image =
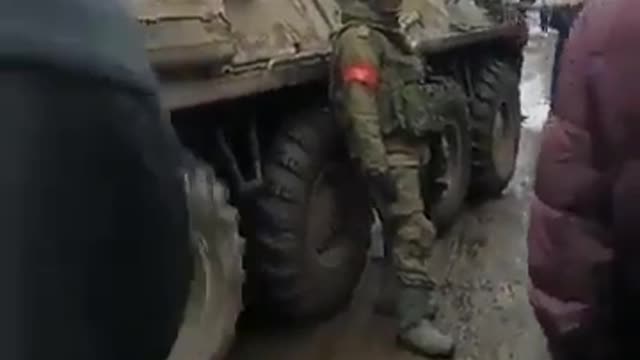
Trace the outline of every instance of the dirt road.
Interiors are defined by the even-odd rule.
[[[532,170],[537,152],[539,133],[547,108],[544,98],[548,83],[549,62],[552,56],[552,38],[534,33],[527,49],[522,88],[523,112],[528,116],[523,131],[517,172],[513,181],[501,199],[468,210],[447,236],[438,241],[437,250],[443,284],[439,323],[454,334],[460,343],[455,359],[470,360],[542,360],[547,359],[543,338],[530,310],[527,300],[526,252],[525,237]],[[242,326],[237,343],[231,353],[230,360],[407,360],[418,358],[395,348],[393,341],[393,327],[390,319],[373,315],[372,304],[378,289],[379,270],[373,260],[366,272],[350,308],[330,321],[311,328],[282,331],[272,330],[259,330],[250,326]]]

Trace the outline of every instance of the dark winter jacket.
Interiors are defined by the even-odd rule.
[[[583,3],[579,2],[569,4],[551,6],[551,12],[549,21],[549,25],[554,28],[559,32],[559,36],[563,38],[567,37],[570,31],[573,22],[583,7]]]
[[[5,360],[163,360],[167,358],[183,318],[192,271],[188,218],[184,188],[184,178],[180,172],[181,148],[168,121],[163,121],[152,74],[138,30],[117,0],[0,0],[0,232],[0,359]]]
[[[550,92],[552,103],[556,93],[557,87],[557,82],[560,66],[560,60],[564,47],[565,42],[569,35],[573,23],[578,16],[583,7],[583,3],[577,1],[577,3],[551,7],[552,9],[549,20],[549,26],[557,30],[558,34],[554,52],[554,61],[552,69],[551,88]]]
[[[97,77],[104,78],[144,90],[153,89],[155,85],[153,75],[143,48],[141,34],[135,22],[126,15],[122,0],[22,0],[18,1],[0,1],[0,62],[36,62],[68,69],[75,73],[86,73]]]
[[[615,334],[615,328],[630,318],[632,308],[624,308],[623,299],[638,299],[637,278],[640,274],[640,243],[635,239],[640,232],[639,188],[640,172],[640,52],[635,44],[640,43],[640,2],[633,0],[591,0],[575,24],[562,57],[562,67],[558,82],[557,103],[544,129],[536,176],[535,195],[532,203],[529,236],[529,270],[531,281],[530,301],[555,353],[580,352],[574,358],[591,359],[615,359],[611,352],[621,347]]]

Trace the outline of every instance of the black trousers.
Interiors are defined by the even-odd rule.
[[[541,30],[546,33],[548,30],[549,25],[550,9],[548,6],[543,6],[539,11],[539,17]]]
[[[183,186],[179,172],[179,146],[169,125],[161,121],[155,97],[106,82],[36,66],[0,64],[0,358],[4,360],[41,360],[45,359],[88,360],[158,360],[166,358],[177,332],[185,303],[191,268],[188,244],[188,222]]]
[[[551,106],[553,109],[557,91],[557,83],[560,71],[562,54],[564,50],[564,46],[569,36],[573,23],[580,13],[582,9],[582,5],[578,5],[574,6],[561,6],[553,9],[549,18],[549,25],[558,31],[558,38],[555,46],[554,61],[552,67],[551,87],[550,92]]]

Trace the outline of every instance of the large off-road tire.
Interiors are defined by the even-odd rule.
[[[194,257],[194,273],[190,289],[190,293],[183,324],[168,360],[223,360],[226,353],[234,337],[237,318],[242,308],[242,291],[244,279],[243,262],[245,241],[238,233],[237,210],[228,204],[228,192],[225,186],[217,180],[213,169],[206,164],[189,157],[186,161],[184,176],[192,233],[191,239]]]
[[[256,240],[251,251],[252,262],[251,267],[260,288],[258,302],[266,306],[269,313],[292,320],[308,320],[332,315],[349,301],[365,265],[372,218],[372,214],[367,198],[367,194],[356,168],[348,159],[339,129],[327,111],[318,107],[298,112],[292,116],[277,136],[264,165],[266,188],[258,203]]]
[[[474,100],[471,106],[471,121],[472,153],[473,159],[471,193],[476,197],[490,197],[499,196],[508,184],[514,174],[519,145],[521,121],[519,85],[519,77],[514,67],[505,62],[498,60],[492,60],[480,68],[474,77]]]
[[[428,214],[438,230],[442,232],[451,226],[463,208],[469,187],[471,170],[471,141],[468,126],[467,117],[450,118],[451,122],[446,125],[442,134],[431,145],[431,159],[428,165],[424,167],[422,173],[423,195]]]

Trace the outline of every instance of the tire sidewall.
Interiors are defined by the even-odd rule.
[[[454,138],[457,145],[454,164],[443,158],[442,140],[436,141],[431,150],[432,159],[422,170],[423,195],[428,215],[434,223],[439,231],[444,231],[451,226],[464,206],[470,180],[471,157],[470,138],[467,119],[457,119],[445,128],[444,132],[438,136]],[[441,174],[442,164],[448,169],[453,165],[456,169],[451,186],[443,193],[435,194],[434,178]],[[446,132],[451,132],[455,135],[447,135]]]
[[[512,176],[515,170],[515,161],[517,157],[517,147],[519,143],[520,135],[520,104],[519,93],[512,90],[518,88],[518,81],[516,77],[511,74],[506,64],[502,64],[500,81],[498,83],[498,90],[496,99],[492,102],[491,111],[492,117],[490,118],[492,129],[497,115],[502,109],[503,105],[506,109],[506,116],[502,119],[509,128],[508,133],[514,147],[512,160],[510,170],[504,177],[500,179],[501,183],[508,182]],[[492,146],[495,146],[496,139],[492,137]],[[493,173],[498,174],[498,169],[494,166]],[[494,158],[492,164],[495,165],[496,162]]]
[[[265,166],[266,191],[258,202],[258,225],[256,233],[254,274],[262,293],[257,303],[268,306],[267,311],[281,318],[297,321],[307,321],[332,315],[349,300],[365,266],[370,234],[371,216],[366,197],[361,195],[363,187],[359,182],[360,177],[343,150],[344,141],[340,130],[326,109],[308,109],[291,114],[277,137]],[[317,178],[326,167],[333,162],[337,150],[339,154],[338,162],[345,173],[339,186],[348,190],[340,191],[338,208],[349,211],[349,218],[353,219],[338,241],[345,254],[338,266],[327,266],[319,261],[314,254],[314,248],[307,243],[307,215],[311,208],[310,193]],[[289,167],[287,176],[283,175],[283,164]],[[278,198],[278,193],[284,192],[289,199]]]
[[[474,88],[476,99],[472,105],[471,111],[474,116],[472,123],[472,140],[476,149],[473,156],[474,165],[472,176],[474,180],[471,185],[471,192],[477,196],[481,195],[490,197],[499,195],[506,186],[515,172],[520,137],[521,123],[519,88],[519,79],[517,75],[507,62],[495,60],[493,62],[489,62],[480,69],[478,77],[479,84]],[[504,105],[506,109],[503,126],[509,127],[506,134],[513,149],[513,156],[510,161],[508,171],[501,175],[497,164],[500,160],[496,158],[494,150],[500,143],[496,141],[493,130],[495,126],[496,117]],[[486,86],[488,79],[496,78],[491,87],[495,92],[487,104],[480,97],[480,86]],[[497,69],[494,75],[490,69],[493,67]]]

